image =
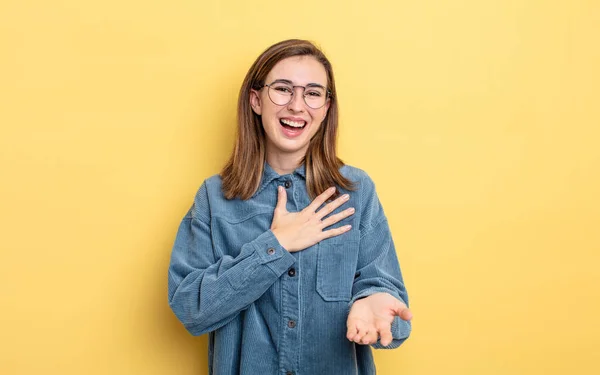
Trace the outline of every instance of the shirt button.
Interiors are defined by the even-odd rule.
[[[290,277],[294,277],[296,275],[296,271],[295,268],[291,268],[288,270],[288,274]]]
[[[274,248],[270,248],[267,250],[267,254],[269,255],[273,255],[275,253],[275,249]]]
[[[286,180],[284,184],[285,188],[288,189],[292,186],[292,182],[288,180]]]
[[[295,375],[293,371],[288,371],[287,370],[286,375]]]
[[[295,328],[296,326],[296,322],[294,320],[290,320],[288,323],[288,327],[291,328]]]

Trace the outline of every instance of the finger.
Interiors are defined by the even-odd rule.
[[[328,230],[321,232],[321,237],[322,235],[321,241],[324,239],[330,238],[336,236],[338,236],[350,230],[353,227],[350,225],[344,225],[346,226],[341,226],[341,227]]]
[[[351,322],[353,323],[349,323],[347,327],[347,339],[351,341],[353,340],[353,339],[356,335],[358,331],[355,323]]]
[[[384,321],[381,321],[381,322],[377,324],[377,327],[379,334],[381,345],[386,346],[387,346],[392,342],[393,338],[391,331],[391,324]]]
[[[354,330],[354,334],[349,338],[351,342],[352,341],[358,343],[360,343],[360,341],[365,334],[366,333],[365,326],[363,322],[359,320],[355,320],[352,324]]]
[[[324,192],[318,196],[312,201],[310,205],[306,207],[306,210],[310,210],[312,212],[316,212],[319,207],[324,203],[326,202],[328,198],[332,196],[335,193],[336,189],[335,187],[330,187]]]
[[[286,206],[287,200],[287,194],[284,188],[280,186],[278,188],[278,194],[277,203],[275,209],[282,212],[287,212]]]
[[[373,344],[377,342],[377,331],[373,329],[374,330],[369,330],[366,335],[365,335],[361,341],[363,345],[368,345]]]
[[[317,218],[321,219],[329,214],[346,202],[349,198],[349,194],[344,194],[336,199],[332,202],[329,203],[319,210],[316,214],[317,214]]]
[[[325,228],[330,226],[340,221],[341,220],[354,214],[355,210],[353,207],[351,207],[337,214],[329,216],[328,218],[322,221],[322,226]]]
[[[357,333],[354,337],[352,341],[359,344],[363,341],[362,340],[364,337],[368,332],[366,327],[359,325],[356,327],[358,328]]]

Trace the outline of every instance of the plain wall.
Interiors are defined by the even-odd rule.
[[[294,36],[319,42],[335,66],[341,112],[339,155],[344,161],[366,170],[374,180],[390,223],[415,317],[413,335],[399,350],[375,353],[380,375],[482,374],[600,374],[600,273],[600,146],[600,5],[598,1],[409,0],[383,1],[148,1],[134,0],[80,1],[2,0],[0,8],[0,374],[169,374],[188,375],[207,374],[207,337],[192,338],[172,314],[167,303],[167,264],[177,228],[202,180],[219,171],[233,146],[237,92],[250,64],[268,45]]]

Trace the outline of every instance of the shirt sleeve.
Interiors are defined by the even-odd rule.
[[[357,267],[356,277],[353,285],[351,305],[357,300],[379,292],[388,293],[409,306],[408,296],[404,283],[388,223],[376,193],[374,184],[369,177],[365,176],[360,187],[362,214],[360,226],[361,233],[359,257]],[[393,341],[387,346],[382,346],[379,341],[372,346],[377,349],[391,349],[399,347],[409,336],[412,328],[411,322],[395,317],[392,326]]]
[[[281,246],[271,230],[267,230],[252,241],[243,245],[237,257],[226,256],[216,259],[213,253],[206,184],[203,184],[197,194],[193,206],[183,219],[179,227],[173,248],[168,273],[168,299],[170,307],[189,332],[195,336],[216,330],[229,322],[266,292],[271,285],[295,262],[295,258]]]

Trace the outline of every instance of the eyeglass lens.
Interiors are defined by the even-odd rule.
[[[268,86],[268,95],[272,102],[277,105],[285,105],[292,101],[294,93],[294,86],[285,83],[277,82],[266,86]],[[327,98],[327,94],[324,88],[316,86],[303,87],[303,95],[305,103],[311,108],[316,109],[320,108],[324,106]]]

